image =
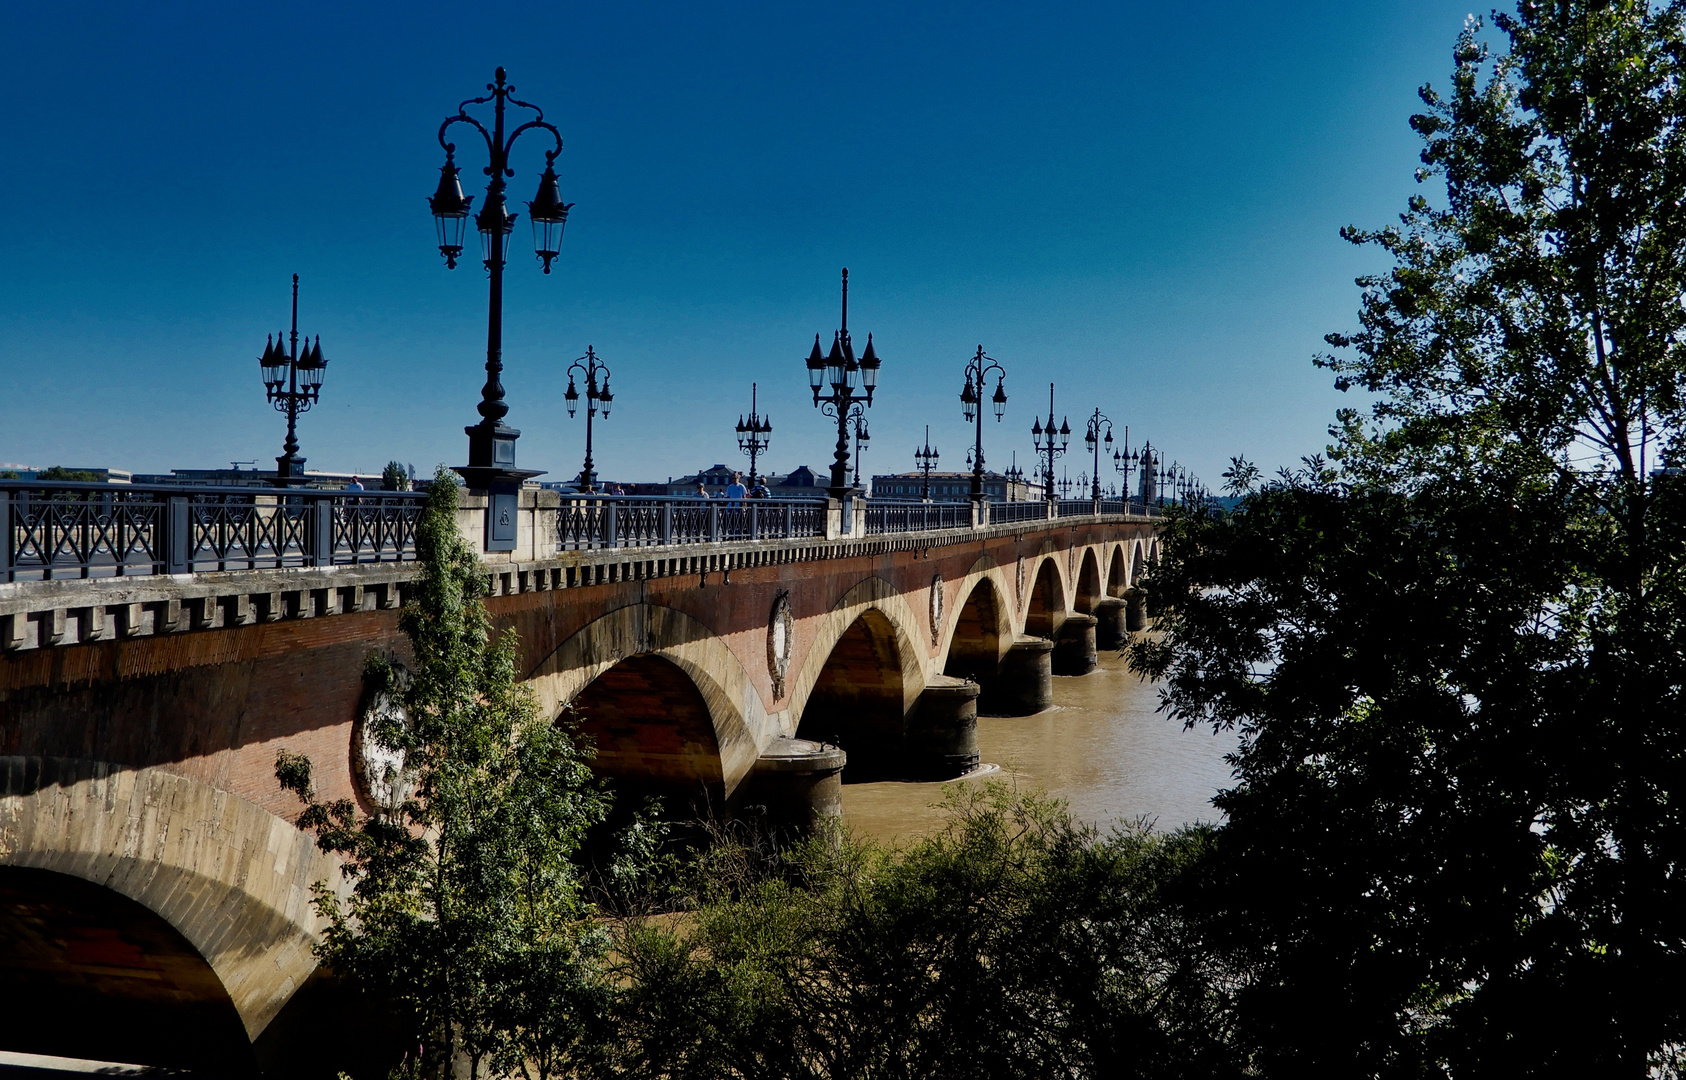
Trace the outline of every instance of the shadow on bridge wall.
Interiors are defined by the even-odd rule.
[[[273,780],[274,748],[281,744],[310,756],[318,765],[324,798],[353,797],[347,754],[352,728],[364,691],[362,671],[366,655],[379,650],[407,659],[409,642],[397,631],[396,611],[375,611],[125,640],[105,641],[11,655],[0,666],[0,752],[108,762],[131,768],[162,767],[209,785],[238,790],[274,814],[295,814],[297,801]]]

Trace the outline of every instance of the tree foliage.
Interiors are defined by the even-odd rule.
[[[1686,1039],[1679,986],[1686,975],[1686,894],[1682,888],[1686,657],[1686,493],[1673,473],[1685,448],[1686,297],[1686,11],[1680,3],[1561,0],[1494,17],[1508,48],[1496,55],[1473,20],[1459,37],[1448,91],[1422,90],[1423,184],[1396,227],[1345,234],[1386,254],[1392,268],[1364,279],[1359,330],[1329,336],[1337,385],[1371,394],[1372,407],[1340,412],[1330,457],[1264,485],[1240,461],[1232,471],[1249,494],[1235,515],[1184,515],[1171,523],[1150,589],[1164,614],[1165,637],[1132,646],[1138,670],[1167,680],[1166,707],[1185,722],[1237,727],[1244,734],[1211,866],[1212,933],[1250,978],[1235,1002],[1238,1037],[1259,1068],[1274,1075],[1645,1075]]]
[[[307,804],[298,822],[317,833],[321,848],[341,855],[350,895],[343,903],[326,882],[317,884],[315,904],[329,925],[317,954],[334,972],[376,992],[404,1012],[418,1049],[406,1066],[414,1076],[445,1077],[459,1053],[481,1068],[545,1078],[566,1075],[597,1043],[588,1026],[605,1014],[608,991],[598,972],[607,937],[594,921],[572,858],[586,829],[604,817],[605,801],[568,726],[538,716],[531,695],[518,684],[515,637],[510,631],[494,637],[479,597],[484,571],[455,526],[458,488],[452,473],[441,468],[416,531],[421,576],[399,619],[412,647],[413,668],[403,679],[387,658],[370,658],[371,689],[393,696],[404,708],[373,712],[378,743],[401,754],[412,791],[393,812],[361,813],[351,800],[321,802],[313,792],[309,760],[283,752],[276,775]]]
[[[1059,803],[998,785],[950,791],[946,830],[903,853],[820,839],[770,873],[744,873],[745,863],[716,848],[701,864],[693,918],[633,922],[618,947],[622,983],[614,1075],[629,1077],[853,1078],[1176,1077],[1240,1075],[1220,1031],[1224,973],[1211,965],[1183,911],[1182,876],[1208,841],[1204,831],[1164,837],[1133,828],[1104,837],[1074,823]]]
[[[389,491],[409,491],[413,488],[414,472],[413,467],[392,459],[384,467],[382,473],[382,490]]]

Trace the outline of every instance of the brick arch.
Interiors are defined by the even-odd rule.
[[[1108,597],[1121,598],[1129,587],[1128,553],[1126,544],[1108,544],[1108,569],[1105,582],[1105,592]]]
[[[925,683],[929,650],[920,648],[910,630],[921,623],[904,595],[886,580],[875,576],[861,581],[847,591],[826,613],[811,615],[797,607],[798,640],[809,634],[807,647],[799,653],[800,669],[794,667],[789,696],[791,716],[799,719],[831,651],[860,615],[870,608],[881,613],[894,634],[904,689],[903,713],[913,707]]]
[[[1139,587],[1140,579],[1145,575],[1149,559],[1148,552],[1148,545],[1143,541],[1137,538],[1131,545],[1131,558],[1129,572],[1129,583],[1131,587]]]
[[[595,748],[594,770],[617,779],[708,802],[725,797],[719,746],[707,701],[683,669],[658,653],[644,653],[625,658],[603,671],[575,696],[572,703],[578,714],[581,734],[590,738]]]
[[[728,645],[708,627],[683,612],[657,604],[637,603],[614,609],[578,630],[536,665],[526,680],[545,714],[554,716],[598,677],[621,662],[635,657],[656,656],[684,674],[706,705],[718,750],[722,793],[729,796],[754,765],[761,749],[779,735],[782,717],[767,713],[752,680]]]
[[[64,872],[19,866],[0,866],[0,1015],[6,1016],[3,1050],[176,1068],[214,1075],[251,1075],[257,1071],[250,1039],[220,978],[190,941],[154,911],[106,886]]]
[[[947,620],[945,647],[942,651],[942,672],[947,676],[967,678],[981,683],[993,675],[1014,638],[1011,604],[1003,573],[991,560],[981,559],[963,581],[957,583],[953,614]]]
[[[908,695],[903,656],[907,642],[880,609],[867,606],[832,644],[804,704],[796,737],[840,746],[849,755],[845,776],[874,776],[887,774],[902,743],[907,708],[904,703]]]
[[[1052,637],[1067,613],[1067,591],[1057,555],[1051,554],[1040,558],[1034,571],[1029,577],[1030,584],[1024,603],[1024,615],[1022,623],[1026,635]]]
[[[228,996],[249,1039],[258,1037],[317,966],[312,951],[320,926],[310,902],[312,884],[321,880],[343,890],[338,860],[318,850],[312,837],[292,824],[235,795],[158,768],[127,768],[106,762],[50,757],[0,757],[0,865],[50,871],[102,886],[149,909],[180,934],[209,965]]]
[[[1096,603],[1105,597],[1100,568],[1095,547],[1089,546],[1082,556],[1073,605],[1076,611],[1086,614],[1092,613]]]

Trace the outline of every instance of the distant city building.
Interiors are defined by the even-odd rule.
[[[48,479],[70,474],[75,476],[83,482],[93,482],[123,484],[134,482],[132,474],[127,470],[80,466],[55,466],[42,468],[18,465],[0,464],[0,475],[15,473],[18,480],[39,480],[45,474],[51,474]]]
[[[175,469],[163,474],[133,474],[133,483],[206,487],[211,486],[243,486],[268,487],[275,476],[274,470],[244,469],[235,467],[216,469]],[[379,490],[382,482],[381,472],[363,473],[340,473],[306,469],[304,475],[306,487],[333,490],[346,488],[355,476],[367,490]]]
[[[694,496],[700,482],[711,497],[724,494],[734,472],[738,473],[747,487],[747,471],[741,468],[729,467],[723,464],[716,464],[698,473],[671,479],[666,486],[666,493],[673,496]],[[785,475],[767,474],[763,478],[768,487],[769,495],[774,498],[810,498],[823,497],[824,485],[819,483],[812,469],[807,466],[800,466]]]
[[[1038,500],[1042,497],[1042,485],[1016,479],[1010,480],[1001,473],[985,471],[983,481],[985,499],[992,502],[1018,502]],[[924,473],[914,471],[901,473],[873,476],[871,490],[873,497],[898,500],[921,498],[925,482]],[[972,473],[932,471],[929,477],[931,498],[935,502],[964,502],[970,500]]]
[[[596,482],[597,494],[613,493],[618,489],[627,496],[661,496],[667,494],[669,485],[665,483],[633,482],[605,480],[599,477]],[[577,478],[572,480],[544,482],[539,487],[565,494],[576,494],[580,491]]]

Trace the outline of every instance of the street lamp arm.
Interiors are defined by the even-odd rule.
[[[511,149],[519,136],[527,130],[537,128],[548,131],[553,137],[557,154],[562,150],[563,144],[559,131],[556,127],[543,120],[542,112],[538,118],[519,125],[511,134],[506,141],[504,149],[505,160],[507,160]],[[515,175],[513,170],[506,168],[506,174],[511,177]],[[527,103],[511,100],[515,104],[525,105]],[[537,111],[535,106],[529,106]]]
[[[475,118],[466,114],[460,114],[448,117],[442,122],[438,134],[438,141],[448,155],[453,155],[457,144],[446,140],[446,134],[451,125],[459,123],[467,123],[479,132],[482,136],[489,154],[495,154],[493,135]]]

